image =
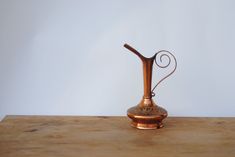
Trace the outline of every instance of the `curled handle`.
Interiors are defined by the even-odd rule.
[[[167,75],[164,77],[159,81],[158,82],[153,88],[151,91],[152,95],[153,98],[155,95],[154,91],[159,84],[164,80],[174,73],[177,67],[177,61],[174,55],[170,52],[165,50],[160,50],[162,51],[158,51],[155,55],[154,61],[156,65],[160,68],[167,68],[171,63],[171,56],[174,60],[175,65],[173,70]],[[166,57],[168,59],[168,63],[165,65],[161,65],[162,61],[163,63],[163,58]],[[161,57],[159,59],[161,63],[159,64],[157,60],[158,55],[159,56]]]

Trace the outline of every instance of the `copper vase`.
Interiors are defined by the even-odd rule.
[[[153,101],[152,97],[155,96],[154,90],[158,85],[160,83],[166,78],[169,76],[176,70],[177,64],[175,57],[168,51],[163,50],[158,52],[154,55],[152,57],[148,58],[145,57],[136,50],[127,44],[123,46],[128,49],[140,58],[143,64],[143,70],[144,90],[144,94],[142,99],[138,105],[133,107],[129,108],[127,112],[128,117],[132,119],[131,125],[136,128],[141,129],[154,129],[161,128],[163,127],[162,120],[167,117],[168,113],[165,109],[159,106]],[[151,85],[152,83],[152,75],[153,63],[155,62],[157,66],[161,68],[165,68],[169,66],[171,62],[171,60],[172,56],[175,62],[175,66],[172,72],[170,73],[158,82],[154,88],[152,89]],[[157,63],[156,57],[159,53],[160,57],[160,61],[162,62],[163,57],[167,57],[169,62],[165,65],[164,66]],[[169,55],[170,53],[171,57]]]

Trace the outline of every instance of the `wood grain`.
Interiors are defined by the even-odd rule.
[[[113,156],[122,157],[128,156],[133,157],[145,156],[146,157],[183,157],[190,156],[205,157],[235,157],[235,118],[180,118],[170,117],[165,120],[165,127],[157,130],[140,130],[130,127],[129,120],[125,117],[82,117],[60,116],[7,116],[0,124],[0,156],[3,157],[88,157],[92,156],[99,157]]]

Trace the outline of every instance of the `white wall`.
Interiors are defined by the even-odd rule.
[[[110,1],[101,0],[97,1],[45,0],[0,0],[0,117],[10,114],[77,115],[126,115],[126,110],[139,102],[143,93],[141,61],[122,46],[125,42],[131,45],[147,56],[151,56],[158,50],[165,49],[174,53],[178,60],[178,68],[175,74],[159,86],[155,100],[160,105],[167,109],[170,116],[235,116],[235,97],[234,93],[235,87],[235,8],[235,1],[223,0],[174,0],[130,1],[124,0]],[[155,69],[154,74],[154,82],[161,77],[160,72]]]

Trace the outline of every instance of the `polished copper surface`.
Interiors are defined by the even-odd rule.
[[[169,76],[176,70],[177,64],[175,57],[168,51],[163,50],[158,52],[154,55],[152,57],[148,58],[145,57],[136,50],[129,45],[125,43],[124,47],[128,49],[135,54],[140,58],[143,64],[143,70],[144,90],[144,94],[142,99],[138,105],[130,108],[127,112],[128,117],[132,119],[131,125],[136,128],[141,129],[154,129],[161,128],[163,127],[162,120],[168,116],[167,111],[163,108],[159,106],[153,101],[152,97],[155,96],[154,90],[158,85],[160,83],[166,78]],[[153,89],[151,88],[152,78],[152,71],[154,60],[158,67],[163,68],[168,67],[171,61],[170,57],[166,54],[162,54],[160,57],[160,61],[162,61],[162,57],[167,57],[169,61],[167,65],[163,66],[159,65],[156,60],[156,56],[161,52],[165,52],[171,55],[173,58],[175,62],[175,66],[174,70],[158,82],[154,88]]]

